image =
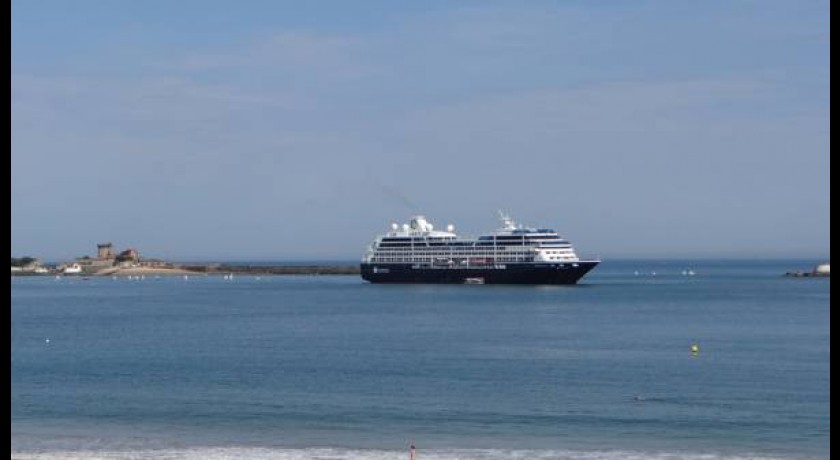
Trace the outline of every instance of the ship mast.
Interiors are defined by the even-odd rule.
[[[514,230],[517,228],[516,223],[509,215],[505,214],[502,210],[498,210],[499,216],[503,223],[503,230]]]

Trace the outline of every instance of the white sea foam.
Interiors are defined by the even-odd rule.
[[[408,458],[407,451],[322,448],[288,449],[278,448],[236,447],[204,447],[199,448],[134,450],[116,451],[98,450],[94,451],[66,450],[27,452],[11,452],[11,459],[26,460],[64,459],[71,460],[139,460],[153,459],[174,460],[352,460],[391,460]],[[546,450],[459,449],[449,450],[418,450],[418,457],[424,460],[777,460],[796,457],[778,457],[745,453],[741,454],[718,454],[651,452],[611,450],[598,451]]]

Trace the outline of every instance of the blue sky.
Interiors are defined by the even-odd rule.
[[[180,259],[314,259],[359,257],[374,235],[420,211],[439,224],[454,223],[461,233],[474,234],[497,228],[496,209],[504,209],[524,223],[557,228],[584,253],[612,257],[828,257],[830,252],[830,5],[828,1],[285,2],[279,1],[29,1],[12,2],[11,92],[12,100],[12,254],[58,259],[91,253],[98,240],[138,248],[146,255]]]

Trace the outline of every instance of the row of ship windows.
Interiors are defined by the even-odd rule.
[[[514,237],[499,237],[495,238],[496,242],[511,242],[532,241],[536,241],[555,240],[559,238],[556,236],[530,237],[512,236]],[[479,241],[483,242],[487,241],[491,242],[495,240],[492,238],[479,238]]]
[[[424,253],[435,251],[456,252],[460,253],[483,252],[495,252],[500,251],[504,252],[521,251],[531,251],[536,249],[530,246],[514,246],[496,247],[479,246],[472,248],[434,247],[416,246],[412,248],[395,248],[378,246],[375,250],[382,251],[409,252],[414,251]],[[553,249],[571,249],[571,246],[563,248],[550,248]],[[539,250],[544,248],[535,248]]]
[[[511,245],[487,246],[440,246],[436,245],[426,246],[406,246],[378,245],[376,249],[385,250],[394,250],[407,251],[414,250],[418,251],[441,250],[461,251],[500,250],[515,250],[518,248],[528,248],[529,251],[533,246]],[[571,245],[556,245],[549,247],[552,249],[571,249]],[[538,247],[542,249],[549,249],[544,247]]]
[[[389,262],[396,263],[434,263],[434,259],[416,257],[412,258],[386,257],[375,257],[371,259],[371,263],[385,263]],[[526,262],[533,261],[533,259],[528,257],[507,257],[503,258],[496,258],[495,263],[518,262]],[[472,264],[476,266],[476,263]]]
[[[413,241],[417,242],[428,241],[449,241],[457,239],[453,237],[383,237],[381,241],[390,242],[406,242]],[[532,240],[559,239],[557,233],[552,235],[504,235],[495,237],[496,241],[511,240],[519,241],[523,239]],[[492,236],[482,236],[477,239],[481,241],[491,241],[495,238]]]
[[[450,237],[445,238],[441,237],[431,237],[427,238],[421,237],[416,238],[400,237],[387,237],[382,239],[383,242],[414,242],[437,241],[443,241],[454,240],[454,238]]]
[[[388,250],[404,252],[413,250],[422,252],[433,251],[446,251],[463,252],[486,251],[504,251],[527,250],[529,251],[535,248],[528,246],[520,246],[502,246],[496,247],[488,246],[466,247],[427,247],[423,246],[407,247],[388,247],[378,246],[377,250]],[[559,249],[566,249],[572,247],[569,247]],[[557,248],[549,248],[553,250]]]
[[[442,247],[459,248],[490,247],[529,246],[542,246],[539,244],[530,242],[526,244],[501,242],[495,245],[489,243],[467,244],[460,245],[436,243],[422,244],[396,243],[380,243],[377,247],[408,248]],[[569,243],[551,243],[550,246],[564,246],[569,247]]]
[[[396,251],[381,250],[376,251],[376,255],[383,255],[404,257],[414,255],[422,257],[437,256],[474,256],[483,257],[509,255],[534,254],[530,251],[505,251],[504,253],[500,253],[491,251],[472,251],[468,253],[461,253],[446,251],[427,251],[408,253],[401,251]]]
[[[382,244],[423,244],[431,244],[466,245],[481,244],[506,244],[523,244],[523,242],[529,243],[550,242],[554,241],[563,242],[567,242],[555,236],[553,237],[538,237],[528,238],[516,237],[504,238],[500,237],[494,241],[492,238],[480,239],[477,241],[458,241],[453,239],[433,238],[418,238],[414,239],[402,238],[398,239],[390,238],[383,238],[381,241]]]

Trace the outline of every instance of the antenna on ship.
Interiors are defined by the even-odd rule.
[[[512,230],[516,229],[516,223],[509,215],[505,214],[502,210],[498,210],[499,216],[503,223],[503,228],[506,230]]]

